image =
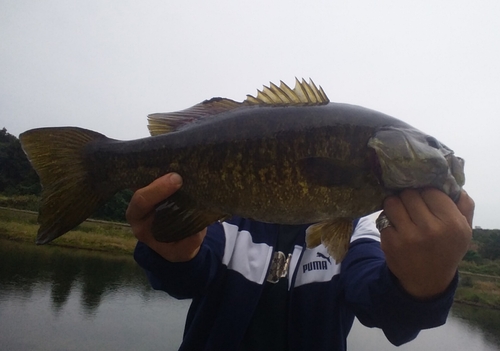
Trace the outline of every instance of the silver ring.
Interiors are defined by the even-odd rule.
[[[383,211],[382,211],[376,221],[376,226],[379,231],[380,232],[384,229],[392,226],[392,224]]]

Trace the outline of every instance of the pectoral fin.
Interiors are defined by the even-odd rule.
[[[327,249],[329,254],[339,263],[344,259],[348,249],[353,229],[352,219],[348,218],[339,218],[331,221],[316,223],[307,228],[306,233],[306,243],[308,248],[312,248],[317,246],[322,243]]]
[[[226,214],[211,210],[199,205],[192,199],[186,195],[180,190],[158,205],[156,211],[152,226],[152,233],[156,240],[163,242],[174,242],[188,237],[197,233],[211,224],[220,219],[227,217]]]

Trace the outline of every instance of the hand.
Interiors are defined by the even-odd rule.
[[[474,201],[463,190],[457,205],[446,194],[436,189],[429,189],[419,190],[405,190],[398,196],[388,197],[384,202],[384,212],[393,225],[381,230],[381,245],[386,257],[387,266],[398,279],[402,287],[412,296],[422,299],[428,299],[436,296],[445,291],[453,279],[459,264],[468,249],[472,235],[472,223],[474,208]]]
[[[132,231],[138,240],[144,243],[168,261],[173,262],[183,262],[188,261],[195,257],[198,252],[206,234],[206,229],[194,235],[176,242],[168,243],[159,242],[152,235],[151,228],[155,213],[155,206],[178,190],[182,185],[182,179],[177,173],[170,173],[157,179],[147,186],[136,191],[133,196],[126,211],[126,216],[127,220],[131,226]]]

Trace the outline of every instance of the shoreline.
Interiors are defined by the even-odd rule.
[[[454,304],[458,304],[471,306],[479,308],[485,308],[489,309],[498,310],[500,311],[500,306],[494,306],[477,303],[470,301],[458,299],[454,299]]]
[[[137,241],[133,235],[129,225],[125,223],[111,222],[99,220],[88,219],[69,232],[46,245],[58,246],[63,247],[98,251],[116,254],[132,254]],[[14,241],[30,243],[35,245],[36,235],[39,226],[37,222],[37,212],[0,207],[0,238]]]
[[[62,247],[72,249],[79,249],[109,253],[115,255],[132,255],[137,242],[128,224],[89,219],[84,222],[71,231],[46,245]],[[494,276],[460,271],[460,281],[455,296],[454,303],[467,304],[473,306],[491,308],[500,310],[500,276]],[[36,218],[36,212],[0,207],[0,239],[9,240],[28,243],[34,245],[38,226]]]

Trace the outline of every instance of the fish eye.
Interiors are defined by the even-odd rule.
[[[436,149],[440,149],[441,147],[440,143],[434,138],[430,136],[428,136],[427,135],[426,140],[428,144],[428,145]]]

